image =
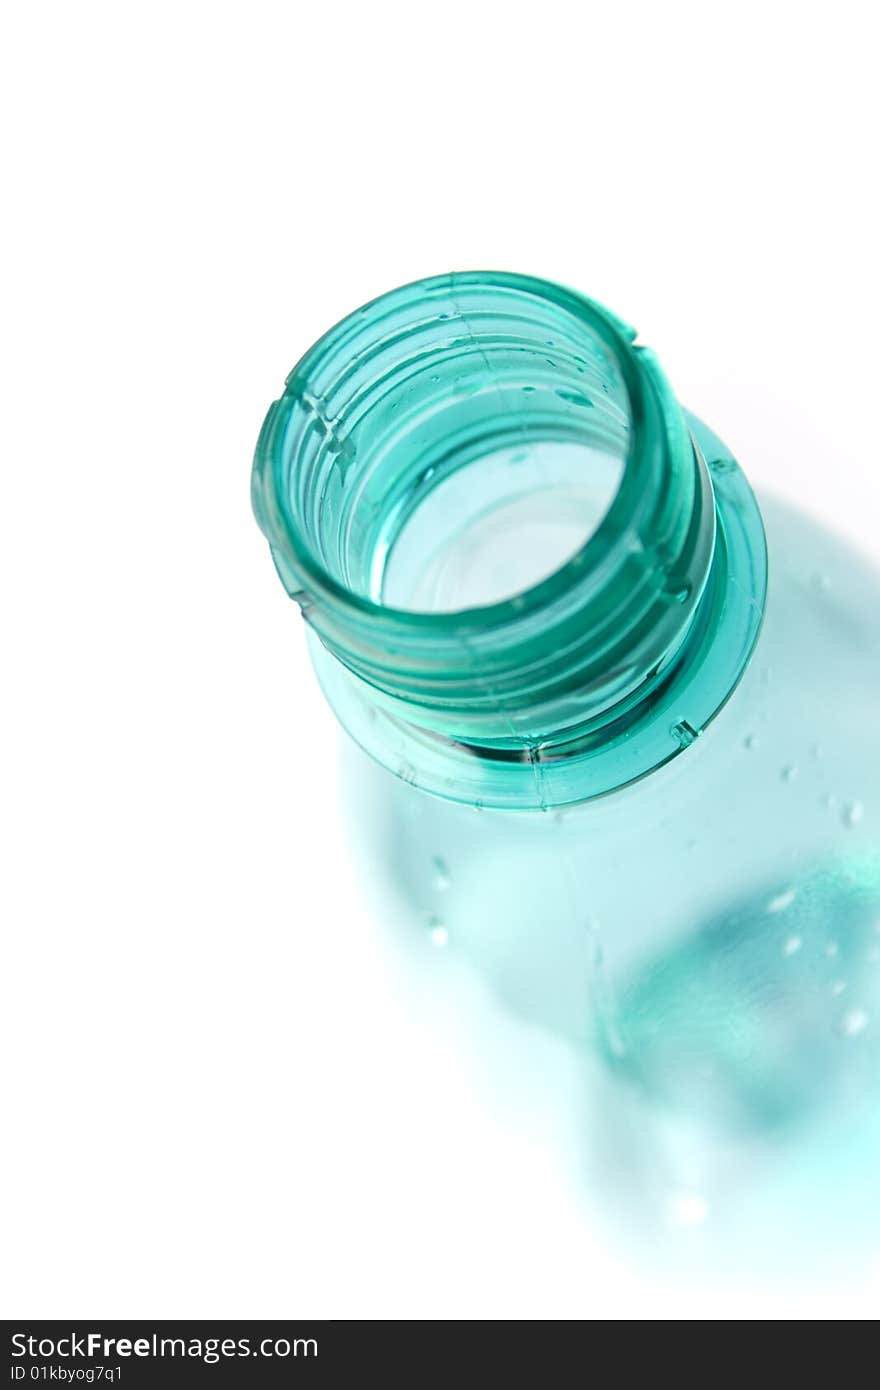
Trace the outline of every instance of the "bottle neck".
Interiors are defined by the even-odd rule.
[[[635,334],[594,303],[558,286],[520,276],[476,273],[436,277],[385,295],[335,326],[298,364],[265,421],[254,464],[253,503],[283,581],[317,635],[316,665],[342,722],[383,761],[434,791],[488,804],[529,805],[580,799],[640,775],[692,741],[734,687],[755,639],[763,601],[763,537],[752,495],[726,450],[685,417],[653,356],[635,343]],[[713,648],[711,687],[674,707]],[[663,747],[645,736],[674,686]],[[733,558],[745,587],[743,604],[730,580]],[[717,660],[722,639],[730,658]]]

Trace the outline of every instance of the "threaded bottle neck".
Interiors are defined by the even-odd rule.
[[[333,327],[300,361],[268,415],[258,444],[253,477],[254,508],[286,588],[298,601],[323,646],[357,682],[361,698],[406,725],[473,750],[548,759],[589,743],[652,699],[688,646],[717,556],[716,503],[710,470],[658,365],[626,326],[591,301],[559,286],[513,274],[465,273],[416,282],[377,299]]]

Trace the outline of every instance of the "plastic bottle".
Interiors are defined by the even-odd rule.
[[[860,1106],[880,1085],[880,618],[880,587],[875,572],[817,524],[771,498],[758,504],[731,452],[677,401],[657,362],[624,324],[586,298],[551,283],[508,273],[443,275],[392,291],[341,321],[302,358],[267,416],[256,452],[252,502],[283,582],[306,616],[317,675],[343,726],[374,761],[361,783],[362,833],[417,930],[469,959],[510,1009],[602,1058],[611,1075],[647,1104],[717,1134],[788,1133],[817,1115]]]

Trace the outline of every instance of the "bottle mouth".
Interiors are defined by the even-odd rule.
[[[546,282],[513,275],[471,273],[436,277],[389,293],[344,319],[319,340],[292,372],[276,412],[284,418],[284,446],[275,457],[276,468],[255,474],[255,501],[279,555],[296,573],[299,586],[380,614],[385,623],[419,626],[419,618],[453,612],[459,624],[471,610],[478,626],[539,605],[574,572],[592,563],[588,548],[602,550],[602,533],[620,525],[621,493],[626,470],[637,472],[643,410],[641,378],[630,359],[633,332],[583,297]]]
[[[328,653],[361,685],[365,702],[427,735],[500,761],[547,759],[615,727],[665,679],[684,647],[706,587],[716,550],[716,505],[710,473],[658,364],[626,325],[591,300],[548,281],[504,272],[464,272],[414,282],[382,296],[346,317],[319,340],[297,364],[267,416],[257,445],[252,484],[253,506],[282,580]]]
[[[653,665],[697,603],[711,556],[714,511],[678,406],[650,355],[634,345],[635,333],[585,297],[548,282],[514,274],[470,272],[425,279],[384,295],[336,324],[298,363],[268,415],[258,445],[253,478],[254,507],[283,580],[333,653],[378,688],[428,703],[442,686],[445,703],[485,705],[488,681],[511,713],[525,692],[514,693],[517,671],[533,670],[539,689],[562,680],[595,687],[603,667],[612,684],[602,698],[620,694],[621,670],[646,661],[645,638],[650,630]],[[554,503],[551,532],[563,517],[587,534],[550,572],[494,602],[459,605],[439,584],[424,606],[418,601],[432,566],[418,568],[427,547],[439,571],[461,570],[472,531],[501,533],[508,561],[519,540],[503,533],[512,508],[529,519],[529,502]],[[564,648],[578,647],[564,673],[537,650],[549,631]],[[580,513],[564,504],[576,473],[582,485]],[[462,674],[462,643],[467,643],[467,666],[480,668],[482,685]],[[535,555],[521,545],[523,562],[534,563]]]

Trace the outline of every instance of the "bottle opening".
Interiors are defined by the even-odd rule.
[[[299,365],[289,385],[296,403],[290,426],[297,443],[289,475],[290,505],[317,561],[341,587],[373,603],[415,613],[450,613],[492,605],[524,593],[561,568],[591,539],[618,494],[630,445],[630,402],[621,369],[612,349],[564,295],[538,294],[517,282],[488,284],[482,277],[448,276],[386,296],[336,326]]]
[[[553,439],[498,451],[455,468],[411,509],[407,519],[390,544],[377,579],[377,600],[402,609],[424,612],[451,612],[498,603],[535,586],[569,561],[593,535],[616,494],[623,469],[623,459],[589,445]]]
[[[501,271],[441,275],[396,289],[341,320],[301,359],[263,423],[252,474],[253,505],[283,583],[307,617],[321,682],[350,733],[385,764],[441,795],[507,807],[560,805],[610,790],[647,773],[694,742],[739,680],[760,625],[767,570],[760,517],[746,482],[724,446],[682,411],[656,360],[628,327],[591,300],[549,282]]]

